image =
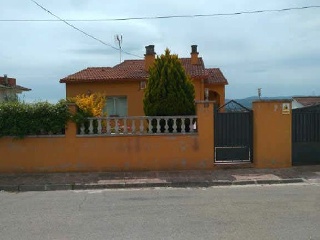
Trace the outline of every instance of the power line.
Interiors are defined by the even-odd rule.
[[[89,34],[75,26],[71,24],[66,20],[65,20],[54,14],[49,10],[44,7],[37,2],[33,0],[29,0],[31,1],[37,5],[39,7],[51,15],[58,19],[58,20],[55,21],[61,21],[63,22],[74,29],[82,33],[88,37],[89,37],[101,43],[106,46],[110,47],[116,50],[119,50],[128,55],[134,56],[137,57],[142,58],[142,57],[125,51],[116,47],[97,38],[90,34]]]
[[[320,8],[320,5],[313,5],[315,6],[292,7],[288,8],[276,9],[266,9],[262,10],[244,11],[228,13],[222,13],[202,14],[180,15],[175,15],[155,16],[135,17],[117,18],[113,18],[91,19],[67,19],[61,20],[63,19],[58,18],[58,20],[52,19],[0,19],[0,21],[5,22],[54,22],[58,21],[79,22],[91,22],[114,21],[118,21],[141,20],[163,19],[182,18],[190,18],[209,17],[230,16],[248,14],[255,14],[275,12],[280,12],[298,10],[302,10],[316,8]],[[43,7],[39,4],[32,0],[30,0],[46,11],[53,15],[52,13]],[[56,18],[58,17],[54,15]]]

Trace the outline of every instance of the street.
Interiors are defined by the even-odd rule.
[[[1,215],[0,220],[0,238],[5,240],[10,239],[18,240],[23,239],[37,240],[54,239],[185,239],[306,239],[320,239],[320,184],[294,184],[290,185],[276,185],[252,186],[170,189],[166,188],[156,189],[101,190],[83,191],[28,192],[20,193],[0,192]]]

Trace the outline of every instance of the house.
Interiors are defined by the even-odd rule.
[[[17,100],[17,94],[19,94],[23,92],[24,91],[30,91],[31,89],[24,87],[21,86],[16,84],[16,79],[14,78],[8,78],[7,75],[2,76],[4,77],[0,77],[0,102],[4,101],[8,101]]]
[[[80,94],[89,94],[95,92],[105,93],[107,97],[106,110],[109,116],[144,116],[143,105],[143,100],[144,90],[148,77],[148,69],[154,63],[156,55],[154,49],[154,45],[148,45],[146,48],[145,58],[141,60],[127,60],[113,67],[90,67],[61,79],[60,83],[66,83],[66,98],[73,97]],[[216,101],[217,106],[223,105],[225,101],[225,87],[228,83],[226,79],[219,68],[206,68],[203,60],[197,51],[197,45],[191,45],[191,56],[188,58],[179,58],[186,72],[191,78],[194,84],[195,90],[195,100],[203,100],[207,99],[212,101]]]
[[[293,97],[292,106],[293,109],[299,108],[308,107],[316,105],[320,105],[320,96],[296,96],[298,97]]]

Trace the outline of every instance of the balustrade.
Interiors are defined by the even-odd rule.
[[[189,134],[196,133],[197,129],[197,116],[143,116],[139,117],[95,117],[89,118],[79,127],[79,131],[80,135],[125,135],[132,134],[141,135],[164,134]]]

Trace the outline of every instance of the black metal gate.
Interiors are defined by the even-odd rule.
[[[249,162],[253,162],[253,111],[232,100],[226,104],[219,108],[215,111],[214,128],[214,139],[215,161],[216,163]]]
[[[320,164],[320,104],[315,106],[307,107],[295,109],[292,110],[292,165],[303,165]]]

